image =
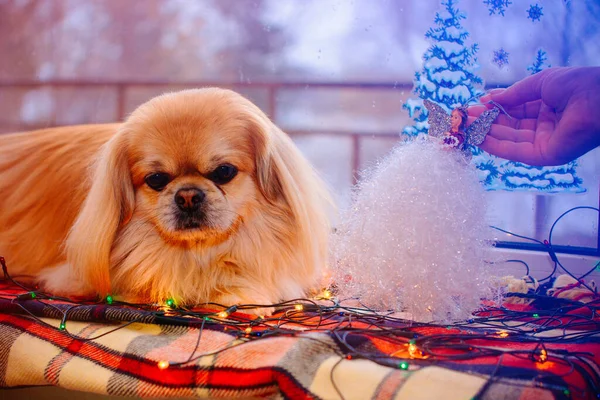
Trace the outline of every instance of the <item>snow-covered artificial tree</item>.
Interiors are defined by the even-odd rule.
[[[440,105],[449,112],[454,108],[465,104],[482,93],[481,87],[483,83],[482,79],[474,73],[476,66],[477,44],[466,45],[469,34],[462,26],[460,21],[467,18],[456,6],[458,0],[443,0],[442,5],[442,10],[436,14],[434,22],[436,26],[428,30],[425,36],[434,42],[423,55],[424,64],[423,69],[415,74],[414,91],[420,98],[410,99],[402,106],[409,111],[409,115],[414,121],[414,125],[405,127],[403,133],[409,135],[427,134],[429,127],[427,120],[428,112],[423,105],[423,100],[428,99]],[[481,182],[489,188],[498,180],[500,172],[498,166],[500,159],[489,155],[478,148],[473,148],[473,161],[478,167]]]
[[[423,105],[423,100],[427,99],[439,104],[449,112],[455,107],[465,104],[481,92],[476,85],[482,85],[482,79],[473,73],[476,66],[476,54],[478,49],[476,44],[470,45],[466,44],[469,34],[461,25],[461,21],[467,17],[456,7],[457,0],[442,0],[443,10],[437,13],[434,22],[436,27],[430,28],[424,36],[434,42],[423,55],[424,63],[423,69],[415,74],[415,87],[414,92],[420,97],[416,99],[409,99],[403,107],[408,110],[410,117],[414,119],[414,125],[405,127],[403,133],[411,135],[415,135],[427,133],[429,126],[427,122],[427,111]]]

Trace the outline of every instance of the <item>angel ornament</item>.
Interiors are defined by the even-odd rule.
[[[484,111],[472,124],[466,126],[468,117],[467,110],[467,106],[458,107],[453,110],[450,115],[440,106],[428,100],[424,100],[424,104],[429,112],[428,121],[430,126],[429,131],[429,136],[438,139],[443,146],[457,149],[470,156],[470,152],[469,145],[478,146],[484,141],[485,137],[489,131],[493,122],[500,113],[499,109],[495,108]]]

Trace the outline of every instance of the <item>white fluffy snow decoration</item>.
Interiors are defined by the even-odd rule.
[[[332,239],[332,256],[333,278],[340,291],[339,297],[359,297],[364,304],[378,310],[407,311],[413,319],[421,321],[445,321],[465,319],[481,305],[480,299],[489,295],[488,266],[484,261],[491,246],[485,235],[491,236],[485,216],[484,194],[475,171],[456,150],[446,149],[431,141],[419,139],[399,146],[372,170],[366,172],[354,195],[352,208],[342,215],[341,223]]]

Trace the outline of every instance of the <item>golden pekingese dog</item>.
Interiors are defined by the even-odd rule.
[[[326,264],[329,197],[322,182],[288,136],[275,126],[259,108],[235,92],[216,88],[205,88],[161,95],[140,106],[121,124],[89,125],[53,128],[23,133],[0,135],[0,254],[6,258],[11,275],[17,280],[39,283],[41,289],[56,295],[83,296],[111,294],[126,301],[164,303],[166,299],[174,299],[178,304],[191,305],[214,302],[230,306],[236,304],[269,304],[304,296],[319,285]]]

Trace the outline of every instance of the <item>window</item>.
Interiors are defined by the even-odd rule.
[[[401,138],[400,133],[413,122],[403,104],[413,97],[414,74],[423,69],[423,56],[435,41],[424,34],[436,26],[435,15],[445,10],[440,1],[415,1],[258,0],[241,2],[233,0],[151,0],[143,2],[60,0],[49,2],[26,1],[0,2],[0,34],[5,39],[0,44],[3,62],[0,66],[0,133],[55,125],[106,122],[122,119],[141,102],[165,91],[202,85],[216,85],[234,88],[251,98],[288,133],[329,182],[342,206],[348,205],[350,188],[364,168],[387,153]],[[507,86],[529,74],[541,49],[545,58],[538,67],[600,65],[600,5],[595,0],[541,2],[515,2],[508,3],[473,0],[453,3],[467,17],[460,22],[469,35],[464,46],[478,45],[473,73],[484,80],[481,89]],[[583,180],[584,193],[546,193],[538,191],[489,191],[491,221],[500,228],[542,240],[547,238],[553,221],[572,206],[599,206],[600,149],[579,158],[576,175]],[[566,217],[556,228],[553,241],[575,252],[598,253],[598,212],[580,209]],[[513,245],[521,240],[499,233],[497,238]]]

